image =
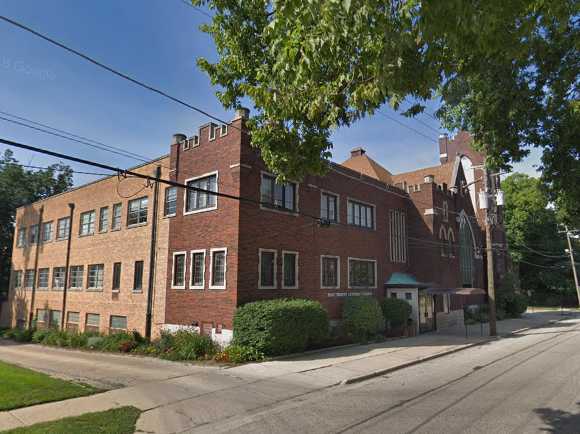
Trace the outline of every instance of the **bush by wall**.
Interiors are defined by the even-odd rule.
[[[365,341],[383,333],[385,329],[385,320],[382,309],[377,301],[374,297],[349,297],[344,301],[343,310],[343,325],[345,332],[353,337],[356,341]]]
[[[261,353],[268,355],[280,355],[303,351],[309,347],[319,344],[328,337],[329,329],[329,322],[327,313],[320,303],[311,300],[297,299],[275,299],[273,300],[264,300],[246,304],[238,308],[234,317],[234,337],[233,344],[254,349]]]
[[[389,298],[384,299],[381,305],[386,324],[389,328],[397,328],[406,325],[412,311],[412,308],[410,304],[404,300],[396,298]]]
[[[180,330],[173,334],[166,334],[160,339],[159,348],[163,348],[162,357],[172,360],[194,360],[209,359],[215,355],[219,347],[213,342],[209,336],[201,335],[192,331]],[[158,345],[155,341],[154,345]]]
[[[498,309],[502,309],[508,317],[518,317],[522,315],[527,309],[528,305],[528,299],[525,295],[517,293],[508,293],[498,298]]]

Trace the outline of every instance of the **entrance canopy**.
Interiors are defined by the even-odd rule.
[[[419,282],[413,275],[409,274],[400,272],[396,272],[391,274],[391,275],[387,281],[384,285],[387,288],[427,288],[433,284]]]
[[[431,287],[426,289],[426,292],[433,295],[440,294],[447,294],[468,295],[485,295],[486,293],[484,289],[478,288],[435,288]]]

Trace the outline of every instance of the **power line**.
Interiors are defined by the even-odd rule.
[[[200,108],[186,102],[163,91],[145,83],[99,61],[90,56],[85,54],[66,45],[27,26],[7,17],[0,15],[0,19],[8,23],[32,34],[89,62],[117,76],[133,83],[139,86],[195,111],[207,117],[223,124],[228,124],[228,122],[221,119]],[[231,124],[232,128],[242,131],[243,130]]]
[[[105,177],[111,176],[110,174],[90,172],[79,171],[71,169],[68,167],[63,168],[55,167],[46,167],[30,165],[26,165],[17,163],[9,162],[0,162],[0,164],[6,167],[13,166],[47,171],[50,170],[61,172],[68,171],[69,169],[72,173],[79,174],[87,175],[102,176],[107,176]]]
[[[150,162],[151,160],[144,159],[140,157],[135,157],[130,153],[122,152],[111,149],[106,148],[102,146],[93,144],[86,141],[81,140],[58,133],[41,128],[37,127],[18,121],[0,116],[0,120],[18,125],[34,130],[48,134],[88,146],[107,152],[109,152],[127,158],[137,159],[144,162]]]
[[[144,162],[150,162],[152,158],[124,150],[124,149],[110,145],[82,136],[70,132],[62,129],[57,128],[20,116],[5,112],[0,110],[0,113],[7,116],[52,130],[62,134],[65,134],[72,137],[65,137],[70,140],[101,150],[102,150],[126,157],[129,157]],[[24,127],[34,129],[43,133],[55,135],[52,132],[30,126],[13,120],[0,117],[1,120],[14,123]],[[75,141],[73,138],[79,139]],[[64,136],[56,135],[60,137]],[[87,142],[92,142],[92,144]]]
[[[390,116],[379,110],[377,110],[377,112],[386,118],[397,123],[402,126],[429,140],[434,142],[435,143],[439,143],[431,137],[408,125],[395,118]]]
[[[529,247],[524,244],[518,244],[517,247],[523,247],[527,250],[538,255],[548,258],[557,258],[555,259],[562,258],[566,258],[569,256],[567,255],[551,255],[543,253],[540,251],[533,249]]]

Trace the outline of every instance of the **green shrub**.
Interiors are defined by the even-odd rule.
[[[134,335],[131,333],[121,332],[123,333],[116,333],[105,336],[94,342],[94,348],[102,351],[113,352],[129,352],[136,348],[138,344],[136,340]]]
[[[259,361],[264,359],[264,354],[260,352],[254,348],[245,346],[237,345],[234,344],[227,347],[221,352],[216,355],[216,360],[219,361],[233,363],[242,363],[255,361]]]
[[[234,317],[234,335],[233,344],[254,349],[266,355],[276,355],[293,353],[303,351],[309,347],[318,345],[328,337],[329,331],[329,324],[327,312],[318,301],[300,299],[276,299],[272,300],[264,300],[246,304],[238,308]]]
[[[68,332],[55,329],[51,329],[45,336],[41,343],[45,345],[63,347],[69,347],[69,341],[70,337]]]
[[[43,343],[43,342],[46,337],[51,331],[50,329],[41,329],[33,332],[32,338],[31,341],[35,343]]]
[[[14,341],[23,343],[27,342],[31,342],[34,331],[34,329],[28,329],[22,330],[18,328],[14,328],[4,332],[4,337],[8,339],[14,340]]]
[[[390,328],[394,328],[402,326],[406,324],[412,312],[412,308],[410,304],[404,300],[396,298],[385,298],[382,303],[381,306],[386,323]]]
[[[522,294],[516,293],[510,293],[504,295],[498,299],[498,308],[504,310],[507,316],[512,317],[518,317],[526,311],[528,306],[528,300],[526,296]]]
[[[380,306],[376,299],[372,297],[350,297],[345,300],[343,307],[343,323],[345,332],[353,337],[356,341],[365,341],[376,336],[384,332],[385,328],[385,319]]]
[[[209,336],[201,335],[192,331],[180,330],[170,336],[165,336],[163,345],[168,346],[162,354],[163,357],[172,360],[198,360],[211,358],[218,351],[218,346],[213,342]]]

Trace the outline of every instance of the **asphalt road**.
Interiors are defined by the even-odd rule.
[[[580,433],[580,321],[576,320],[530,331],[395,372],[389,375],[353,385],[337,387],[320,391],[249,414],[198,427],[193,432],[280,433],[503,433]],[[249,393],[245,399],[252,400]]]

